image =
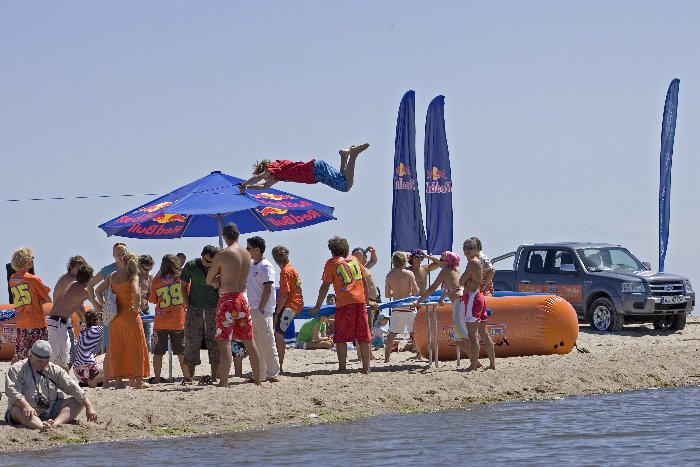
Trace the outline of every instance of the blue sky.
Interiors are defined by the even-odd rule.
[[[661,120],[666,89],[673,77],[681,80],[673,171],[671,234],[665,270],[698,279],[700,271],[693,249],[700,189],[695,181],[700,168],[696,152],[700,122],[700,66],[695,53],[700,40],[699,8],[695,2],[328,2],[324,1],[268,2],[4,2],[0,3],[0,152],[5,169],[0,172],[0,199],[135,193],[165,193],[216,170],[245,178],[253,161],[260,158],[323,159],[337,164],[337,149],[366,141],[373,146],[359,159],[355,186],[350,193],[338,193],[324,186],[282,185],[278,188],[335,206],[337,220],[299,231],[263,234],[270,245],[286,244],[302,277],[307,304],[315,299],[327,250],[325,240],[336,234],[348,237],[352,246],[374,244],[381,256],[375,274],[382,278],[389,269],[393,157],[396,116],[401,95],[415,89],[418,166],[422,166],[424,115],[433,96],[445,94],[445,119],[454,180],[455,246],[471,235],[482,238],[487,255],[498,256],[525,242],[581,240],[620,243],[657,268],[658,175]],[[144,197],[12,203],[1,201],[4,222],[0,235],[0,254],[8,259],[15,248],[25,244],[34,248],[38,275],[52,287],[71,255],[81,254],[97,268],[111,261],[111,245],[120,238],[107,238],[97,225],[150,199]],[[165,241],[126,240],[132,250],[159,258],[165,253],[183,251],[192,259],[214,238]],[[3,286],[0,303],[8,300]]]

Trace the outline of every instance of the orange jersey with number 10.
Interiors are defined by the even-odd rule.
[[[149,297],[149,302],[156,304],[154,323],[154,329],[159,330],[184,330],[186,308],[184,304],[184,300],[183,293],[187,293],[182,288],[179,277],[168,276],[164,277],[160,276],[153,280],[150,290]]]
[[[334,257],[328,260],[325,265],[322,277],[322,281],[328,283],[332,283],[336,294],[336,306],[341,306],[358,303],[366,303],[365,293],[362,273],[360,265],[354,256],[345,257]]]
[[[9,284],[16,315],[16,324],[19,329],[29,329],[46,328],[47,324],[45,316],[42,308],[42,304],[49,301],[49,293],[51,289],[43,284],[43,283],[37,276],[27,273],[14,273],[9,280]]]

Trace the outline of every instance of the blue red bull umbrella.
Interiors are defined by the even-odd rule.
[[[292,194],[272,189],[240,193],[239,186],[244,180],[217,171],[100,225],[108,236],[116,235],[121,237],[163,239],[187,237],[208,237],[221,236],[222,225],[234,221],[242,234],[261,231],[280,231],[306,227],[334,219],[333,208]]]

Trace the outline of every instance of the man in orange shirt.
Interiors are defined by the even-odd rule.
[[[333,338],[336,345],[339,364],[338,372],[346,372],[347,348],[347,342],[357,341],[362,365],[362,373],[370,374],[370,346],[371,338],[366,307],[368,303],[367,283],[363,279],[362,272],[359,262],[354,256],[350,256],[349,245],[346,239],[335,236],[328,241],[328,247],[333,257],[325,263],[316,306],[309,311],[313,315],[318,312],[332,283],[336,296],[336,309]]]
[[[152,282],[149,295],[149,302],[156,304],[154,323],[155,342],[153,348],[154,383],[160,383],[163,356],[168,348],[168,340],[170,340],[173,353],[178,357],[184,379],[183,382],[192,382],[191,376],[184,360],[184,331],[186,308],[180,277],[180,262],[176,255],[167,254],[163,257],[159,273]]]
[[[17,332],[15,353],[12,360],[12,364],[27,357],[29,351],[36,340],[48,340],[47,321],[42,306],[43,304],[52,302],[49,294],[50,290],[38,277],[27,272],[33,267],[33,250],[25,246],[15,251],[11,259],[11,266],[17,272],[11,276],[9,283],[16,315]]]
[[[277,302],[274,319],[275,323],[275,338],[279,361],[280,369],[281,374],[283,371],[283,364],[285,353],[285,346],[284,335],[288,327],[292,322],[295,315],[302,311],[304,306],[303,301],[301,282],[299,275],[295,268],[289,262],[289,251],[284,245],[279,245],[272,249],[272,255],[274,260],[280,269],[279,292],[277,298]]]

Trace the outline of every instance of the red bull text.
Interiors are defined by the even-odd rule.
[[[426,172],[426,183],[425,185],[426,193],[452,193],[452,182],[448,180],[445,172],[433,166],[432,168]]]
[[[310,210],[303,213],[297,214],[286,214],[279,218],[268,218],[267,221],[271,224],[278,227],[300,225],[319,218],[322,216],[318,211]]]
[[[394,189],[403,190],[415,190],[417,187],[416,183],[414,179],[410,178],[411,174],[410,168],[402,163],[400,163],[398,167],[395,168],[394,185]],[[408,180],[404,180],[404,177],[408,177]]]
[[[140,224],[136,224],[129,227],[128,232],[132,233],[136,233],[147,236],[178,236],[182,231],[185,227],[184,225],[179,225],[172,227],[167,227],[163,225],[152,225],[148,227],[145,227]]]

